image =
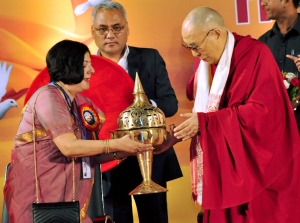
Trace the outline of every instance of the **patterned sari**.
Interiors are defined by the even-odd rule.
[[[14,139],[14,146],[11,157],[11,166],[4,190],[4,195],[11,223],[25,223],[32,222],[32,210],[31,205],[36,199],[36,191],[35,186],[32,132],[33,126],[32,119],[32,107],[36,99],[34,122],[35,126],[37,161],[37,170],[39,185],[39,202],[49,202],[72,201],[72,160],[62,154],[53,141],[56,136],[67,133],[75,133],[78,139],[83,139],[83,132],[81,126],[78,125],[78,120],[71,115],[67,103],[59,90],[52,85],[48,85],[39,89],[31,98],[24,108],[18,132]],[[93,221],[86,214],[92,190],[94,179],[94,168],[97,162],[95,157],[90,157],[91,167],[91,178],[87,179],[83,179],[82,175],[81,158],[75,159],[75,199],[79,201],[81,222],[88,223]],[[87,98],[77,93],[75,99],[79,108],[83,104],[92,106],[103,118],[102,112]],[[86,139],[92,139],[92,132],[86,130]]]

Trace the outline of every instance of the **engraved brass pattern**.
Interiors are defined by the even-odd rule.
[[[118,125],[118,129],[111,132],[111,138],[120,138],[127,134],[136,140],[155,146],[161,145],[166,138],[166,127],[165,116],[163,112],[158,108],[150,104],[148,99],[144,91],[137,73],[135,82],[134,91],[135,98],[133,104],[131,105],[122,112],[120,114],[117,121]],[[137,157],[139,165],[143,179],[142,183],[132,191],[131,190],[130,195],[143,194],[165,192],[168,190],[162,187],[151,180],[152,173],[152,169],[153,151],[143,151],[137,153]]]

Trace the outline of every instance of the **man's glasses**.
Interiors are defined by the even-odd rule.
[[[115,26],[111,28],[104,27],[98,28],[94,27],[96,31],[97,34],[100,35],[106,35],[108,34],[110,30],[115,34],[117,34],[122,33],[127,23],[127,21],[124,26]]]
[[[210,32],[214,30],[216,28],[209,30],[202,41],[201,44],[200,43],[197,47],[195,44],[191,44],[189,45],[185,43],[182,43],[182,46],[189,50],[196,51],[194,52],[198,52],[200,48],[204,42],[206,38],[210,33]]]

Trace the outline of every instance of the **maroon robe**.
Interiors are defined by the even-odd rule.
[[[228,78],[218,111],[209,113],[198,113],[198,117],[200,134],[198,138],[203,150],[203,197],[204,223],[245,223],[298,223],[300,218],[300,193],[300,178],[299,135],[292,108],[282,80],[281,74],[271,52],[266,45],[253,39],[249,36],[244,37],[234,34],[235,44]],[[193,76],[187,84],[187,98],[193,98]]]

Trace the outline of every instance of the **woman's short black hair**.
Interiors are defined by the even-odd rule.
[[[79,42],[68,40],[64,40],[55,44],[48,52],[46,58],[47,67],[50,75],[50,81],[56,82],[60,81],[66,84],[76,84],[80,83],[83,79],[84,75],[84,69],[83,65],[85,53],[90,52],[87,46]]]

